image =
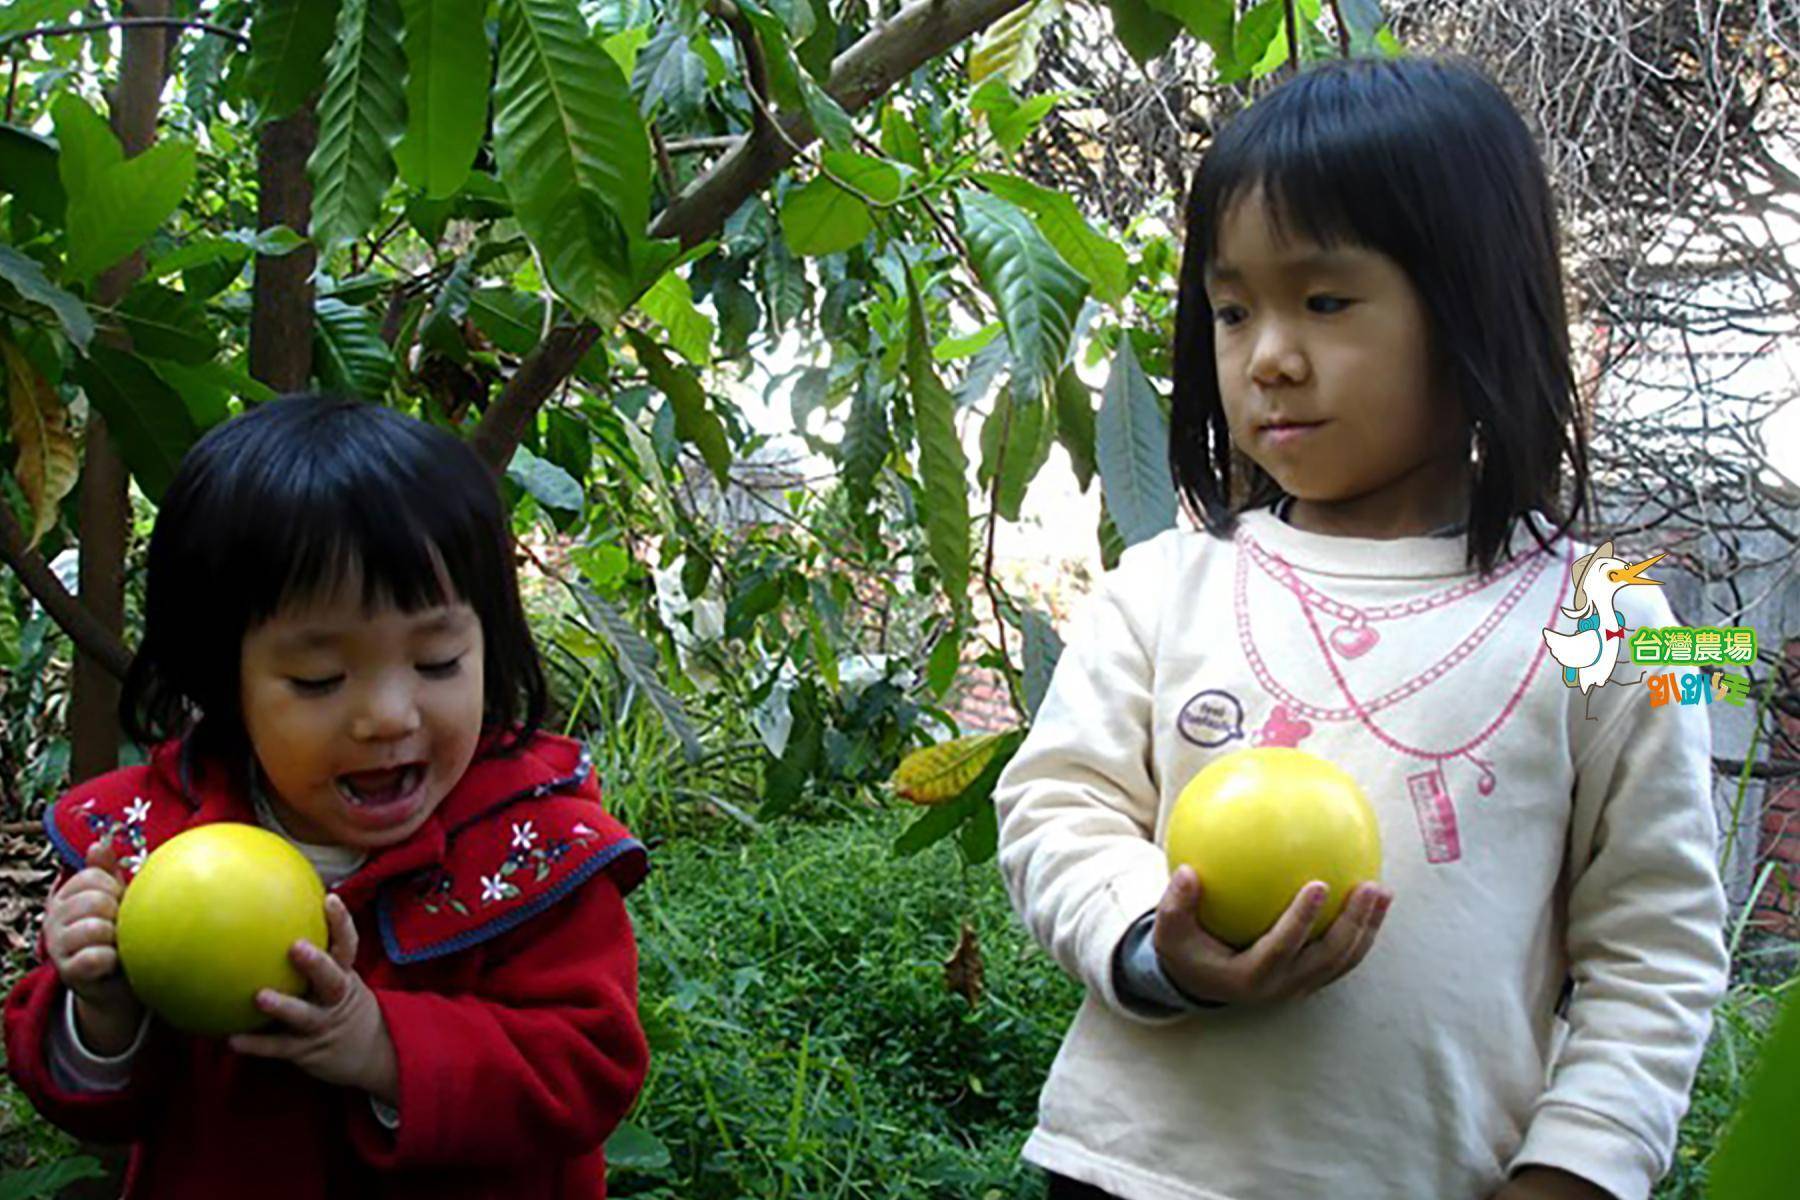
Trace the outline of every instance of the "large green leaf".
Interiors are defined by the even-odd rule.
[[[199,437],[199,430],[181,396],[139,358],[96,341],[72,373],[94,408],[101,413],[121,456],[146,495],[159,502],[183,455]]]
[[[496,97],[494,145],[501,172],[520,223],[542,259],[552,285],[569,303],[603,325],[610,325],[634,300],[640,281],[646,285],[661,271],[642,271],[633,265],[632,244],[642,239],[649,219],[649,143],[619,65],[591,38],[574,0],[502,0],[500,61]]]
[[[872,508],[876,477],[892,449],[892,435],[887,421],[886,404],[877,372],[865,371],[855,392],[846,422],[842,449],[845,484],[853,518],[864,521]]]
[[[0,36],[64,21],[77,9],[81,7],[81,0],[9,0],[8,4],[0,9]]]
[[[542,338],[546,329],[545,314],[547,303],[543,297],[516,292],[505,288],[491,287],[472,290],[469,297],[469,314],[479,330],[500,349],[508,353],[522,356],[530,352]]]
[[[489,57],[484,21],[487,0],[402,0],[405,18],[404,47],[407,65],[405,97],[407,113],[406,133],[393,151],[402,178],[434,199],[450,197],[460,188],[475,160],[486,127]]]
[[[676,436],[697,448],[721,485],[728,483],[731,452],[723,423],[708,404],[705,391],[691,371],[671,363],[652,339],[629,328],[627,333],[632,346],[651,381],[668,399],[674,411]]]
[[[695,307],[688,280],[673,272],[664,275],[639,298],[638,308],[663,328],[668,335],[669,343],[688,361],[698,366],[708,365],[712,359],[712,343],[715,332],[713,321]]]
[[[1223,77],[1235,77],[1243,73],[1237,69],[1235,48],[1236,0],[1145,0],[1149,8],[1176,20],[1194,36],[1212,48],[1214,59],[1214,72]]]
[[[195,366],[216,356],[219,346],[217,334],[207,325],[203,306],[186,294],[149,282],[140,282],[131,290],[118,310],[119,321],[130,335],[133,349],[141,355]]]
[[[920,475],[925,495],[924,521],[929,552],[944,580],[945,592],[952,605],[960,610],[967,602],[971,557],[967,462],[955,423],[955,400],[933,372],[923,305],[908,271],[909,330],[906,371],[916,418]]]
[[[1106,238],[1089,225],[1069,196],[1015,176],[989,172],[976,175],[978,182],[1003,199],[1029,212],[1039,230],[1067,263],[1086,277],[1098,298],[1108,304],[1122,301],[1129,287],[1127,255],[1116,240]]]
[[[36,261],[25,256],[10,246],[0,244],[0,280],[4,280],[28,303],[46,308],[55,315],[65,334],[78,348],[85,350],[94,332],[93,322],[84,304],[73,295],[50,282]]]
[[[780,213],[780,222],[785,239],[793,252],[806,257],[837,253],[860,244],[873,229],[873,220],[864,201],[821,175],[787,194]]]
[[[393,366],[390,348],[381,338],[379,321],[370,311],[326,296],[316,301],[314,363],[320,381],[328,388],[369,400],[378,400],[386,394]]]
[[[1066,264],[1022,211],[1005,201],[983,192],[964,190],[958,193],[963,233],[982,282],[999,307],[1013,355],[1015,379],[1030,393],[1039,394],[1062,368],[1077,317],[1088,290],[1087,282]]]
[[[1054,418],[1041,392],[1023,388],[1015,377],[1013,385],[1003,390],[981,430],[983,457],[980,475],[984,487],[998,475],[996,510],[1005,519],[1017,522],[1021,517],[1023,494],[1046,460],[1054,438]]]
[[[1129,336],[1121,335],[1096,424],[1096,454],[1107,508],[1127,548],[1174,526],[1176,503],[1169,458],[1169,432],[1154,393],[1135,356]]]
[[[1115,33],[1133,59],[1142,66],[1159,57],[1167,50],[1181,30],[1180,23],[1155,10],[1144,0],[1106,0],[1112,13]]]
[[[59,143],[58,168],[67,197],[67,278],[85,281],[138,249],[176,208],[188,191],[195,173],[195,156],[191,143],[163,140],[128,161],[108,124],[74,94],[65,92],[51,106]]]
[[[580,512],[584,502],[583,490],[579,482],[562,467],[547,459],[539,457],[523,446],[518,446],[507,469],[507,477],[517,484],[544,506],[568,512]]]
[[[574,596],[589,624],[609,641],[617,653],[616,661],[629,682],[651,703],[680,742],[687,762],[698,762],[704,751],[690,718],[678,700],[664,684],[659,674],[660,661],[656,650],[615,607],[579,582],[566,578],[562,580]]]
[[[374,224],[395,172],[392,147],[406,129],[406,108],[402,87],[406,66],[400,43],[401,15],[398,0],[344,0],[324,92],[319,102],[319,137],[307,167],[314,187],[312,238],[324,251],[361,236]]]
[[[1800,989],[1789,984],[1790,994],[1760,1052],[1760,1057],[1743,1102],[1719,1144],[1709,1175],[1708,1200],[1773,1200],[1793,1194],[1794,1118],[1800,1107]]]
[[[1055,386],[1055,407],[1057,423],[1057,437],[1069,455],[1073,472],[1081,491],[1086,491],[1096,470],[1095,447],[1095,417],[1090,390],[1071,365],[1059,374]]]
[[[19,205],[47,224],[57,225],[64,221],[67,201],[58,173],[58,153],[54,144],[30,131],[6,124],[0,124],[0,192],[11,192]]]
[[[1048,617],[1035,608],[1026,608],[1023,613],[1023,678],[1027,716],[1034,719],[1048,690],[1056,666],[1064,647]]]
[[[106,1179],[109,1173],[98,1159],[90,1155],[78,1155],[33,1167],[6,1171],[0,1178],[0,1200],[44,1200],[61,1195],[69,1184],[88,1179]]]
[[[252,98],[260,103],[264,117],[277,118],[289,115],[315,93],[326,78],[325,57],[334,37],[340,0],[260,0],[254,5],[251,32],[251,59],[247,79]]]

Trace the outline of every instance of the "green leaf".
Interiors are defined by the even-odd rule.
[[[616,653],[616,661],[622,674],[657,711],[682,746],[685,760],[690,764],[701,761],[703,750],[690,718],[680,703],[662,682],[659,673],[660,660],[656,650],[616,608],[579,582],[565,577],[564,581],[590,625],[610,642]]]
[[[401,0],[404,13],[404,49],[407,69],[405,90],[406,130],[393,152],[401,177],[433,199],[448,198],[460,188],[474,162],[485,131],[488,93],[489,55],[484,20],[487,0]]]
[[[920,476],[926,501],[924,520],[929,552],[944,581],[944,590],[953,607],[959,611],[967,604],[971,553],[967,461],[955,423],[955,400],[934,373],[927,347],[926,315],[910,271],[908,275],[909,330],[906,369],[917,425]]]
[[[805,108],[819,134],[828,147],[835,151],[847,151],[854,141],[854,130],[851,118],[838,102],[807,73],[797,72],[798,83]]]
[[[995,785],[1023,739],[1023,730],[1011,730],[1001,736],[1001,741],[981,774],[955,798],[929,809],[896,839],[894,850],[898,856],[910,856],[923,850],[955,832],[983,808],[992,810],[991,797]]]
[[[328,388],[373,401],[380,400],[386,394],[393,367],[391,351],[380,335],[380,322],[370,311],[326,296],[315,302],[315,368],[321,382]]]
[[[84,304],[73,295],[51,283],[35,260],[30,259],[10,246],[0,244],[0,278],[12,286],[26,302],[46,308],[54,314],[70,342],[85,352],[94,331],[93,322]]]
[[[546,507],[579,514],[584,505],[584,494],[580,483],[561,467],[546,459],[539,457],[523,446],[518,446],[507,468],[506,475]]]
[[[710,365],[712,358],[712,345],[715,329],[713,321],[695,307],[688,281],[676,273],[671,272],[664,275],[639,298],[637,308],[659,324],[668,335],[669,343],[686,359],[697,366]]]
[[[543,297],[523,294],[504,288],[493,287],[476,289],[469,295],[469,310],[476,327],[503,352],[522,356],[533,350],[545,333],[546,302]]]
[[[635,330],[627,329],[628,338],[651,381],[668,399],[674,411],[677,437],[695,446],[722,486],[728,483],[731,453],[723,423],[708,405],[706,394],[698,380],[689,369],[671,364],[656,342]]]
[[[360,237],[374,225],[394,175],[393,145],[407,128],[406,102],[401,88],[407,66],[399,41],[402,20],[398,0],[343,0],[328,76],[318,110],[318,140],[307,166],[314,192],[311,234],[323,251]]]
[[[264,117],[274,119],[287,116],[308,100],[325,81],[325,56],[335,37],[339,0],[260,0],[254,5],[251,32],[251,58],[247,81],[252,98],[260,103]]]
[[[1237,72],[1235,50],[1236,0],[1146,0],[1150,8],[1179,22],[1195,37],[1206,43],[1213,50],[1214,70],[1221,75],[1232,75]]]
[[[1167,426],[1150,384],[1137,361],[1129,336],[1121,336],[1096,423],[1096,453],[1106,506],[1127,548],[1174,526],[1176,502],[1169,461],[1169,436]]]
[[[105,122],[74,94],[61,93],[52,107],[60,148],[58,167],[67,197],[67,277],[85,281],[137,250],[176,208],[188,191],[195,174],[195,153],[190,143],[162,140],[131,160],[125,160],[119,142]]]
[[[1124,299],[1129,287],[1127,254],[1115,239],[1104,237],[1087,222],[1069,196],[1015,176],[992,173],[978,173],[976,179],[999,197],[1030,212],[1039,230],[1062,257],[1089,281],[1097,298],[1112,305]]]
[[[0,123],[0,190],[15,194],[15,202],[47,225],[61,225],[65,219],[67,199],[59,177],[57,148],[53,143],[27,130]]]
[[[902,192],[903,182],[900,171],[892,164],[881,159],[858,153],[843,151],[827,151],[821,156],[823,170],[834,180],[860,196],[878,204],[893,204]]]
[[[199,437],[199,430],[182,398],[141,359],[96,341],[72,373],[93,406],[104,416],[108,430],[132,474],[147,496],[158,503],[181,458]]]
[[[1055,402],[1057,437],[1069,455],[1073,472],[1082,491],[1086,491],[1096,471],[1095,444],[1095,415],[1090,391],[1071,365],[1058,375],[1055,387]]]
[[[165,359],[189,365],[204,363],[218,354],[218,336],[207,326],[203,305],[183,293],[148,282],[139,282],[128,294],[118,311],[119,320],[131,337],[133,351],[145,357]]]
[[[922,142],[912,119],[890,103],[883,108],[881,119],[881,145],[884,153],[889,157],[904,163],[921,172],[926,170],[926,162]]]
[[[78,1155],[30,1168],[10,1169],[0,1178],[0,1200],[48,1200],[61,1194],[69,1184],[82,1180],[107,1178],[108,1173],[99,1160],[89,1155]]]
[[[230,397],[235,395],[251,403],[264,403],[276,396],[274,391],[248,374],[242,366],[216,360],[193,366],[161,360],[149,360],[149,366],[181,396],[197,427],[204,431],[228,418]]]
[[[1342,0],[1340,11],[1347,28],[1352,54],[1357,55],[1367,55],[1380,52],[1375,41],[1385,22],[1379,0]]]
[[[636,58],[629,76],[633,93],[638,96],[640,110],[646,121],[662,109],[679,118],[697,112],[704,101],[707,85],[706,65],[691,47],[688,34],[679,21],[669,20],[657,28]]]
[[[63,23],[81,6],[81,0],[11,0],[0,12],[0,36],[35,28],[44,25]]]
[[[1265,71],[1262,60],[1267,56],[1279,52],[1282,59],[1287,55],[1284,29],[1286,0],[1261,0],[1242,18],[1237,27],[1234,40],[1235,67],[1231,75],[1240,78],[1254,67],[1259,71]]]
[[[247,244],[225,237],[206,237],[193,240],[151,261],[146,270],[146,278],[159,279],[197,268],[229,264],[242,265],[253,253]]]
[[[821,175],[787,194],[780,213],[780,222],[785,239],[793,252],[805,257],[837,253],[861,244],[874,227],[870,213],[864,202]]]
[[[971,111],[985,114],[990,131],[1003,149],[1010,153],[1018,149],[1054,107],[1069,94],[1061,92],[1041,93],[1021,102],[1002,79],[992,79],[983,85],[970,100]]]
[[[650,30],[646,25],[622,30],[602,40],[602,46],[619,66],[623,75],[629,80],[634,73],[637,56],[650,37]]]
[[[970,334],[961,337],[945,338],[932,349],[932,360],[939,362],[946,362],[976,354],[985,348],[1004,332],[1004,324],[999,321],[995,321]]]
[[[1794,1113],[1800,1110],[1800,988],[1790,988],[1791,993],[1760,1051],[1760,1057],[1740,1107],[1719,1144],[1708,1174],[1708,1200],[1767,1200],[1791,1194],[1793,1174]]]
[[[859,521],[872,515],[875,479],[892,449],[892,437],[887,422],[886,405],[877,372],[865,371],[855,392],[846,422],[842,449],[844,480],[853,517]]]
[[[611,325],[636,296],[631,244],[642,238],[648,222],[650,160],[648,139],[618,64],[591,38],[574,0],[501,0],[501,42],[493,141],[501,173],[521,226],[541,257],[552,285],[570,304],[603,325]]]
[[[1006,520],[1019,521],[1024,492],[1047,458],[1054,434],[1054,424],[1042,395],[1036,391],[1022,391],[1015,378],[1014,385],[1003,391],[994,410],[983,424],[981,437],[983,460],[980,476],[985,487],[998,472],[1000,483],[996,499],[996,509]]]
[[[1047,692],[1057,663],[1064,647],[1048,618],[1036,609],[1027,607],[1023,613],[1023,627],[1024,637],[1022,654],[1025,698],[1028,717],[1034,720]]]
[[[1001,311],[1014,361],[1014,377],[1031,393],[1038,395],[1062,368],[1077,317],[1088,290],[1086,281],[1068,266],[1018,207],[983,192],[964,190],[957,192],[963,233],[981,280]]]
[[[608,1137],[603,1150],[608,1170],[652,1172],[661,1170],[669,1165],[672,1158],[666,1145],[642,1127],[628,1121],[619,1123]]]
[[[758,817],[776,817],[791,808],[804,794],[807,782],[816,776],[824,759],[824,734],[827,724],[819,712],[813,683],[803,681],[789,696],[792,731],[781,756],[765,773],[765,799],[758,811]]]
[[[934,696],[940,699],[945,696],[954,682],[960,667],[963,631],[959,620],[934,643],[927,664],[927,684]]]
[[[1182,29],[1180,23],[1155,10],[1144,0],[1106,0],[1112,13],[1115,34],[1130,55],[1141,67],[1164,54]]]
[[[1060,4],[1053,0],[1029,0],[1029,2],[1001,16],[978,35],[970,49],[967,70],[970,82],[979,85],[990,77],[997,76],[1014,85],[1022,84],[1037,68],[1036,46],[1044,22],[1038,13],[1044,9],[1052,16],[1060,11]]]
[[[997,810],[991,802],[977,805],[959,832],[959,845],[966,863],[971,866],[977,866],[992,860],[997,850]]]

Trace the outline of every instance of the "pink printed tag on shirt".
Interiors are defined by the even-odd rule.
[[[1453,802],[1447,790],[1441,769],[1435,767],[1429,771],[1408,776],[1407,783],[1420,826],[1428,863],[1454,862],[1460,858],[1460,839]]]

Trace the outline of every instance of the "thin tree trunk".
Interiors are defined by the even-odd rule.
[[[303,391],[312,373],[312,275],[316,262],[316,249],[310,244],[282,257],[257,256],[255,263],[249,350],[250,374],[279,392]],[[258,142],[258,228],[265,229],[281,224],[305,235],[310,225],[312,190],[305,166],[316,142],[317,128],[315,113],[309,104],[290,116],[264,126]]]
[[[99,414],[90,414],[79,497],[80,577],[79,599],[96,621],[113,636],[122,638],[124,625],[124,563],[130,524],[128,473]],[[165,79],[167,30],[160,27],[131,27],[123,31],[119,82],[110,104],[112,125],[128,158],[142,153],[154,140],[161,93]],[[115,768],[118,762],[120,682],[101,660],[77,648],[70,709],[71,777],[81,781]],[[101,274],[94,298],[101,307],[116,305],[144,271],[141,251]],[[167,17],[169,0],[137,0],[125,6],[129,16]]]

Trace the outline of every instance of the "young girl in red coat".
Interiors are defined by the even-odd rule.
[[[121,709],[128,734],[154,749],[148,761],[76,786],[46,816],[66,871],[45,912],[40,964],[13,988],[4,1013],[8,1069],[44,1115],[81,1138],[132,1142],[127,1197],[599,1198],[605,1196],[603,1143],[642,1087],[648,1052],[636,1011],[636,950],[623,898],[645,875],[644,849],[603,810],[593,772],[578,742],[539,732],[547,690],[519,599],[506,514],[490,472],[459,438],[382,407],[320,397],[284,397],[210,431],[187,455],[161,505],[150,548],[144,638],[127,678]],[[183,1035],[144,1010],[119,967],[114,924],[121,895],[146,855],[180,830],[220,820],[260,824],[293,842],[325,879],[328,946],[296,942],[291,957],[311,986],[303,997],[260,992],[267,1028],[221,1040]]]

